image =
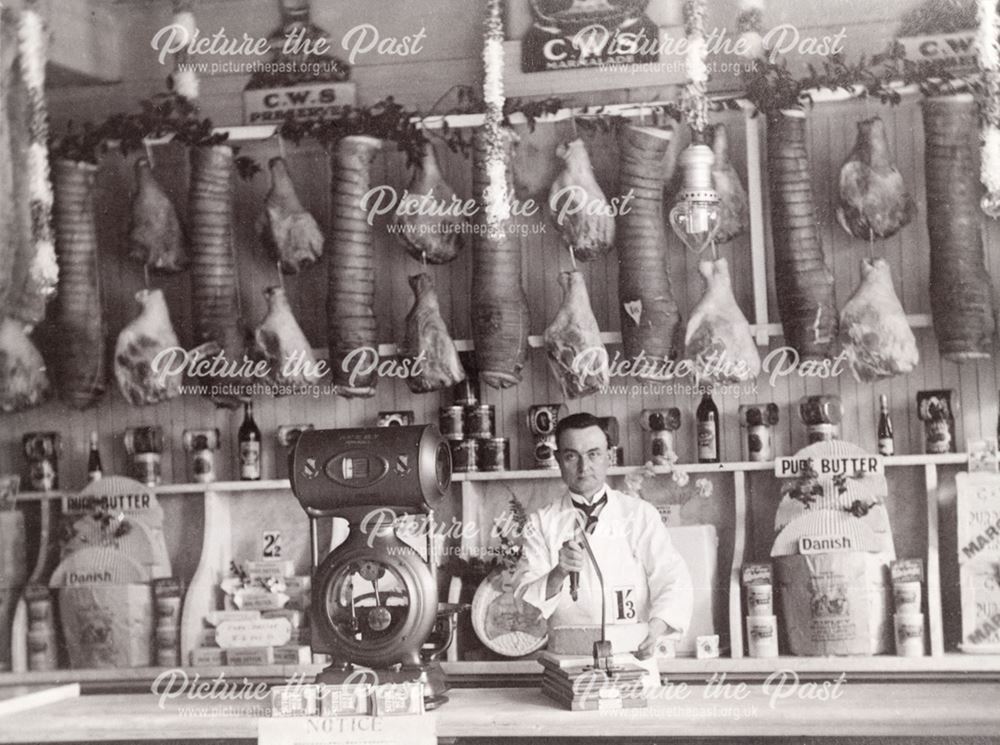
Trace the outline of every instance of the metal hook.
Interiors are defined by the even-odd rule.
[[[575,252],[572,245],[570,245],[569,250],[571,261],[573,271],[577,271],[577,262],[575,256]]]

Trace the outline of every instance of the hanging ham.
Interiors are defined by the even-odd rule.
[[[54,304],[46,357],[52,367],[57,393],[69,405],[79,410],[95,404],[106,391],[105,340],[98,276],[94,191],[97,166],[89,163],[66,160],[55,161],[53,172],[55,233],[60,279],[59,291]]]
[[[7,413],[17,412],[39,405],[47,398],[49,391],[49,383],[44,362],[41,355],[25,333],[23,324],[10,318],[5,318],[0,321],[0,412]]]
[[[668,264],[666,260],[663,212],[663,184],[671,178],[676,161],[671,147],[672,131],[636,126],[624,126],[619,135],[622,154],[620,186],[623,193],[634,193],[631,209],[618,217],[619,273],[619,298],[624,352],[626,357],[637,363],[638,377],[651,380],[663,379],[662,365],[679,351],[681,326],[678,306],[672,295]]]
[[[840,328],[842,346],[856,379],[867,383],[911,372],[920,361],[917,343],[902,306],[895,293],[889,265],[884,259],[868,260],[862,262],[862,278],[859,286],[841,311]]]
[[[254,356],[268,363],[268,380],[282,388],[301,387],[318,383],[322,376],[310,344],[295,318],[284,289],[270,286],[265,292],[268,309],[264,319],[254,332]]]
[[[923,103],[927,213],[927,224],[930,241],[930,297],[934,327],[940,355],[955,362],[987,358],[991,355],[995,325],[991,279],[986,269],[981,231],[978,105],[971,94],[930,98]]]
[[[438,297],[430,274],[423,273],[409,277],[409,283],[415,295],[415,301],[405,321],[405,337],[399,349],[400,356],[411,361],[420,360],[419,364],[411,366],[412,372],[406,379],[408,387],[415,393],[422,393],[449,388],[465,379],[466,375],[453,341],[442,317]]]
[[[551,215],[564,242],[573,252],[575,258],[581,261],[592,261],[606,254],[613,247],[615,236],[615,221],[611,207],[595,178],[584,143],[580,138],[559,146],[557,153],[564,163],[563,168],[550,187],[548,204]]]
[[[295,274],[315,263],[323,253],[324,237],[315,219],[303,206],[297,194],[284,159],[278,157],[270,159],[271,189],[267,196],[264,212],[261,217],[259,229],[275,260],[280,262],[282,271],[287,274]]]
[[[374,395],[377,382],[378,344],[375,310],[375,274],[372,229],[361,201],[371,186],[371,164],[382,143],[377,139],[365,136],[349,136],[340,140],[335,150],[333,168],[333,230],[328,268],[327,316],[330,363],[335,393],[348,397],[369,397]]]
[[[135,165],[135,175],[137,183],[137,190],[133,199],[129,236],[130,248],[129,258],[145,265],[152,271],[170,274],[179,272],[186,268],[188,261],[184,245],[184,235],[173,204],[154,176],[148,159],[140,156]]]
[[[522,255],[520,241],[505,231],[498,235],[491,235],[486,222],[486,208],[482,205],[476,214],[477,229],[473,239],[472,327],[479,378],[489,386],[502,389],[519,383],[527,355],[530,318],[526,296],[522,284]],[[474,152],[473,191],[481,199],[490,183],[487,171],[487,144],[482,132],[477,129]],[[504,147],[509,164],[513,134],[503,128]]]
[[[719,227],[715,235],[715,241],[721,244],[732,240],[745,232],[749,222],[748,200],[746,192],[735,169],[730,161],[727,130],[723,124],[716,124],[712,131],[712,149],[715,156],[711,171],[713,186],[720,200],[720,214]]]
[[[396,234],[404,244],[409,255],[419,261],[425,261],[429,264],[445,264],[456,258],[463,244],[468,219],[454,214],[457,205],[461,204],[454,191],[445,181],[438,166],[434,149],[430,144],[425,144],[422,159],[397,209],[397,215],[394,219],[397,230]]]
[[[866,240],[890,237],[911,221],[916,209],[912,198],[906,189],[901,175],[892,162],[883,121],[878,117],[857,123],[858,133],[854,148],[841,168],[839,179],[839,203],[836,214],[842,227],[855,238]]]
[[[817,224],[806,143],[806,123],[804,111],[783,109],[769,116],[767,131],[768,163],[768,177],[770,188],[777,302],[786,344],[794,348],[803,360],[827,358],[831,356],[836,339],[838,318],[834,294],[834,280],[824,256]]]
[[[58,267],[51,221],[52,198],[49,183],[48,138],[48,120],[44,90],[44,64],[35,69],[19,55],[19,48],[29,43],[45,43],[47,34],[44,28],[25,29],[23,23],[29,15],[6,9],[0,24],[0,149],[0,301],[0,314],[19,320],[28,332],[38,326],[46,316],[47,305],[54,296],[58,279]],[[39,36],[32,42],[19,36],[19,31],[27,31],[26,37]]]
[[[232,190],[233,150],[225,145],[193,147],[189,215],[191,230],[191,262],[192,310],[196,345],[206,345],[205,349],[224,353],[227,364],[240,363],[243,358],[244,346],[238,305],[235,260],[232,248],[233,233],[232,220]],[[236,406],[238,401],[232,396],[214,396],[213,401],[222,406]],[[209,382],[239,387],[242,380],[227,378]]]
[[[685,342],[686,350],[685,357],[693,362],[696,379],[717,384],[743,382],[756,378],[760,371],[761,361],[749,324],[738,305],[733,294],[728,264],[724,257],[714,261],[701,261],[698,268],[706,283],[705,293],[693,311],[687,327]]]
[[[550,370],[561,386],[564,396],[573,399],[599,392],[606,388],[610,379],[608,354],[601,338],[598,324],[590,305],[589,297],[583,275],[577,271],[570,271],[559,274],[559,283],[563,291],[563,302],[555,317],[543,334]]]
[[[126,401],[135,406],[153,405],[180,396],[183,377],[184,354],[170,319],[168,307],[162,290],[140,290],[136,295],[136,300],[141,306],[140,314],[120,332],[116,343],[114,360],[115,374],[119,389]]]

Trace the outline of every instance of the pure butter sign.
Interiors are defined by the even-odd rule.
[[[289,119],[297,121],[314,121],[329,117],[337,113],[343,106],[354,105],[356,100],[356,87],[354,83],[316,83],[274,88],[248,89],[244,91],[244,124],[251,125],[277,124]]]
[[[835,456],[813,457],[804,458],[795,456],[778,457],[774,463],[774,475],[780,478],[802,478],[810,467],[821,478],[841,475],[852,476],[858,476],[870,474],[877,475],[884,475],[884,463],[883,458],[876,456]]]

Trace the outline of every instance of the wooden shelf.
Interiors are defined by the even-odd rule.
[[[221,493],[242,493],[268,491],[288,491],[291,487],[288,478],[257,481],[238,481],[160,485],[151,490],[158,496],[181,495],[202,495],[208,492]],[[761,462],[699,463],[678,464],[672,467],[655,465],[653,469],[656,474],[666,474],[676,471],[688,473],[725,473],[773,471],[774,465],[772,461]],[[560,478],[559,469],[533,469],[489,472],[457,472],[452,475],[452,482],[499,481]],[[918,454],[885,457],[884,462],[887,467],[912,467],[932,465],[965,465],[969,456],[963,452],[936,455]],[[16,501],[34,501],[53,500],[79,496],[75,492],[55,491],[51,492],[24,492],[17,495]],[[621,476],[644,470],[644,464],[619,467],[612,467],[609,471],[609,476]]]
[[[774,461],[759,462],[701,463],[677,464],[673,466],[654,466],[653,471],[658,474],[667,474],[677,471],[691,474],[698,473],[727,473],[773,471]],[[560,474],[559,469],[536,469],[487,472],[454,473],[452,481],[500,481],[534,479],[550,479],[559,478]],[[967,463],[968,455],[963,453],[951,453],[936,455],[919,454],[884,457],[885,467],[912,467],[932,465],[963,465]],[[620,476],[644,470],[644,465],[613,467],[608,471],[608,476]]]

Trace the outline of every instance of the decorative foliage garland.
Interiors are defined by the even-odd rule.
[[[503,44],[503,28],[501,12],[501,0],[489,0],[483,53],[484,69],[483,99],[485,104],[484,135],[488,184],[483,195],[487,234],[491,240],[500,240],[503,236],[503,226],[511,212],[507,180],[507,154],[505,138],[509,136],[503,129],[505,100],[503,83],[504,67]]]
[[[199,80],[196,72],[190,65],[186,65],[187,59],[186,46],[175,55],[175,69],[172,77],[173,89],[178,95],[190,100],[196,100],[199,95]],[[185,40],[192,40],[196,32],[196,21],[192,11],[194,0],[174,0],[173,15],[172,23],[184,29]]]
[[[20,14],[17,31],[22,77],[27,92],[29,113],[28,192],[31,214],[31,239],[34,245],[34,255],[22,300],[28,312],[39,317],[26,319],[32,325],[41,321],[44,314],[41,306],[34,313],[29,309],[39,303],[32,303],[32,298],[47,299],[55,293],[59,274],[51,222],[53,194],[49,176],[48,115],[44,90],[47,47],[47,31],[43,20],[32,2]]]
[[[1000,217],[1000,38],[1000,21],[998,17],[996,0],[977,0],[978,21],[976,43],[980,71],[983,77],[982,107],[982,135],[981,180],[987,191],[982,201],[982,210],[993,219]]]
[[[751,59],[761,58],[765,56],[766,51],[764,45],[762,34],[763,28],[763,20],[764,0],[741,0],[736,23],[739,38],[745,56]]]
[[[707,124],[708,102],[707,93],[708,71],[706,62],[707,56],[707,46],[705,38],[705,7],[704,0],[686,0],[684,6],[684,17],[687,46],[685,61],[686,75],[688,80],[682,100],[682,105],[689,126],[696,132],[703,133]]]

